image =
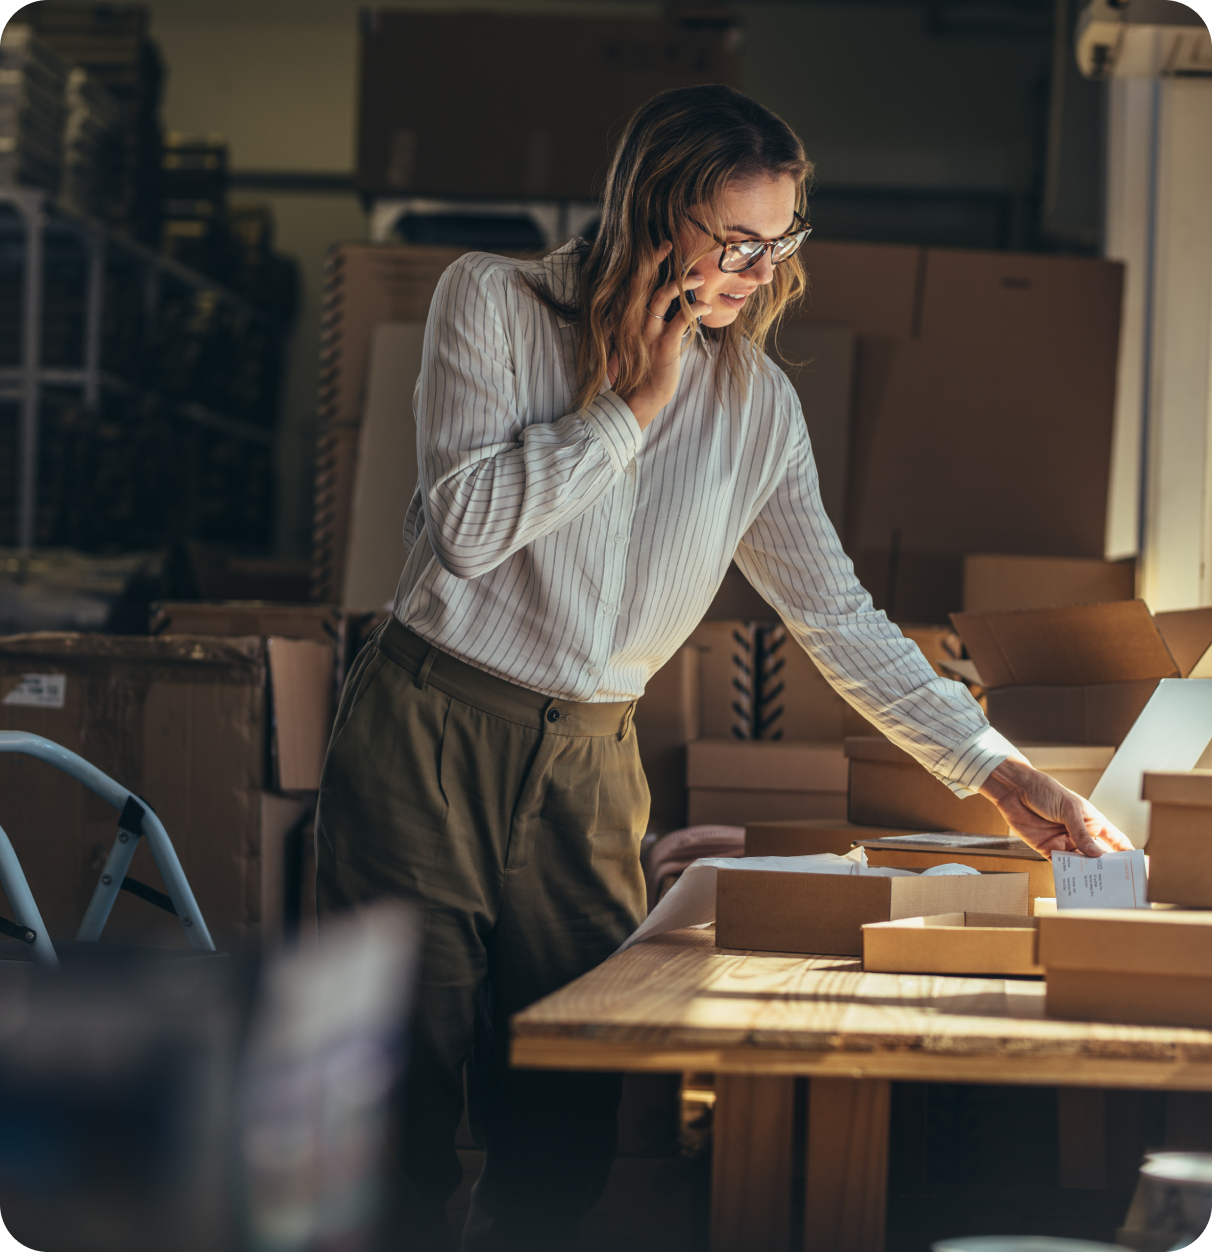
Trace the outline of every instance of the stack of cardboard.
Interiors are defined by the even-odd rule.
[[[0,185],[38,187],[53,193],[59,191],[62,169],[65,110],[64,96],[69,67],[25,25],[9,24],[0,37]]]
[[[323,622],[298,616],[289,622],[246,614],[232,624],[249,633],[224,637],[217,633],[222,624],[197,607],[192,612],[208,633],[178,633],[185,619],[161,621],[169,632],[154,638],[92,635],[27,635],[0,639],[0,729],[34,732],[75,751],[148,801],[165,824],[217,946],[231,951],[274,941],[299,903],[287,898],[287,841],[306,819],[314,799],[332,720],[337,649]],[[117,814],[86,791],[26,757],[0,757],[0,822],[10,836],[52,936],[74,935],[113,839]],[[174,920],[125,893],[116,903],[105,938],[169,946],[183,942]],[[131,876],[156,887],[159,878],[147,850],[141,846],[131,867]]]

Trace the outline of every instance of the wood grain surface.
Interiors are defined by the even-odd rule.
[[[635,946],[513,1018],[513,1062],[523,1067],[625,1070],[706,1070],[744,1074],[795,1074],[826,1077],[1212,1090],[1212,1030],[1051,1020],[1044,1016],[1044,983],[1040,980],[863,973],[858,959],[716,950],[712,929],[673,932]]]

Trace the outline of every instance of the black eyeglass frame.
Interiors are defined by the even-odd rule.
[[[751,268],[759,262],[769,249],[771,253],[771,265],[783,264],[796,254],[804,241],[812,231],[812,227],[806,218],[797,211],[793,210],[794,217],[801,225],[798,229],[790,231],[781,236],[768,240],[755,240],[729,241],[720,239],[695,219],[690,219],[692,223],[723,248],[717,263],[721,271],[727,273],[739,273]],[[743,266],[738,269],[725,269],[723,261],[730,248],[735,248],[745,243],[762,244],[760,250]],[[791,252],[777,261],[773,258],[773,250],[779,243],[800,235],[799,242]]]

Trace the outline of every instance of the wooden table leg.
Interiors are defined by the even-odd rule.
[[[788,1249],[791,1226],[795,1079],[791,1078],[719,1074],[716,1079],[716,1096],[712,1126],[713,1145],[710,1252],[783,1252]]]
[[[888,1080],[813,1078],[809,1090],[805,1203],[805,1252],[880,1252],[884,1249],[891,1085]]]

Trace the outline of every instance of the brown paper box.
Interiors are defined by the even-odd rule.
[[[1068,1019],[1212,1027],[1212,912],[1169,910],[1068,910],[1040,918],[1040,961],[1047,972],[1047,1014]]]
[[[1212,610],[1191,610],[1152,616],[1142,600],[1031,610],[953,614],[952,618],[987,689],[990,723],[1013,741],[1108,743],[1118,746],[1153,693],[1159,679],[1173,677],[1202,677],[1212,673]]]
[[[744,825],[748,822],[844,817],[846,804],[846,766],[841,745],[804,742],[701,739],[688,745],[687,779],[689,788],[688,820],[691,825],[706,824]]]
[[[217,946],[231,949],[270,939],[281,918],[281,839],[308,810],[309,797],[266,795],[277,782],[304,792],[315,789],[332,707],[332,648],[312,641],[188,636],[140,638],[88,635],[28,635],[0,640],[0,728],[38,733],[76,752],[149,802],[165,825]],[[116,834],[117,812],[61,773],[29,758],[5,755],[0,761],[0,822],[10,836],[53,938],[74,935]],[[176,920],[123,892],[105,931],[108,938],[173,945],[185,944]],[[28,672],[66,675],[63,708],[37,708],[3,702]],[[140,846],[130,875],[155,887],[162,886],[149,852]],[[276,709],[280,734],[270,732]]]
[[[850,765],[848,818],[852,823],[924,831],[958,831],[976,834],[1007,835],[1006,823],[993,803],[980,795],[960,799],[907,754],[883,738],[849,738],[844,743]],[[1088,795],[1112,757],[1112,747],[1069,745],[1020,745],[1020,750],[1030,763],[1082,796]]]
[[[314,604],[283,604],[255,601],[230,601],[219,603],[182,602],[163,602],[152,605],[149,631],[153,635],[211,635],[248,637],[252,636],[303,639],[339,646],[345,631],[345,615],[337,606]]]
[[[1151,802],[1149,837],[1146,849],[1149,856],[1149,900],[1196,908],[1212,908],[1212,770],[1196,770],[1188,773],[1145,773],[1143,785],[1143,798]]]
[[[753,821],[746,824],[745,856],[788,856],[828,854],[846,855],[858,840],[902,832],[854,825],[845,820],[816,819],[812,820]]]
[[[1110,561],[1063,557],[975,554],[964,557],[964,612],[998,611],[1130,600],[1135,596],[1135,560]]]
[[[855,955],[862,953],[862,925],[873,922],[954,912],[991,912],[1027,915],[1027,874],[887,878],[778,871],[719,869],[717,879],[716,942],[718,947],[750,950]]]
[[[1043,975],[1043,968],[1037,961],[1038,919],[1014,915],[981,913],[969,911],[867,924],[863,928],[863,966],[866,971],[978,976]]]
[[[1023,844],[1024,855],[1017,857],[983,854],[966,851],[934,851],[886,848],[865,845],[869,864],[875,866],[888,866],[919,871],[941,864],[950,863],[964,864],[981,872],[1026,872],[1029,877],[1029,894],[1031,898],[1056,896],[1051,862],[1041,856],[1028,855],[1029,849]]]

